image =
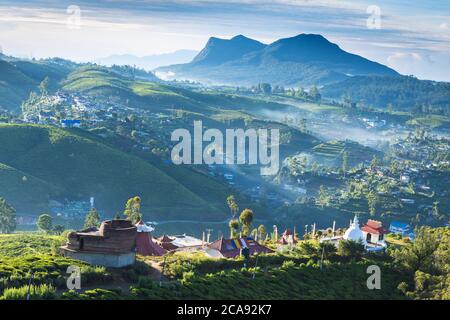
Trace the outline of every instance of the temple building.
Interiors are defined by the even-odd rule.
[[[102,222],[100,228],[92,228],[77,232],[70,232],[65,246],[61,247],[64,256],[84,261],[92,265],[118,268],[134,264],[135,260],[135,252],[137,231],[137,227],[127,220],[110,220]]]
[[[366,237],[361,229],[360,229],[358,217],[355,214],[354,218],[349,227],[345,232],[343,236],[344,241],[345,240],[351,240],[359,242],[360,241],[363,245],[367,246]]]
[[[369,219],[368,221],[361,229],[365,237],[366,244],[368,249],[374,251],[379,247],[379,249],[384,249],[387,245],[384,238],[384,235],[389,233],[389,231],[383,228],[382,223],[379,221]]]
[[[360,242],[362,243],[367,251],[377,251],[384,250],[387,246],[384,237],[385,233],[386,234],[390,232],[382,227],[382,223],[379,221],[369,219],[367,223],[360,229],[358,217],[355,215],[354,219],[350,222],[350,226],[345,232],[343,236],[324,237],[320,239],[320,242],[331,242],[337,246],[341,240],[350,240]]]
[[[136,252],[143,256],[161,256],[168,252],[167,250],[157,244],[153,238],[151,232],[155,229],[145,224],[141,219],[136,225],[137,230],[136,243]]]

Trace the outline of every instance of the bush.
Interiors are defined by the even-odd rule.
[[[82,293],[79,293],[73,290],[67,291],[62,294],[61,298],[65,300],[118,300],[122,299],[122,294],[121,290],[109,290],[97,288],[92,290],[87,290]]]
[[[56,298],[56,291],[54,287],[50,285],[43,284],[41,285],[30,285],[30,300],[48,300]],[[17,288],[6,288],[3,293],[3,294],[0,298],[2,300],[26,300],[28,293],[28,285]]]

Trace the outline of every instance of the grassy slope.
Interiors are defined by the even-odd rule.
[[[355,165],[363,161],[371,160],[375,155],[381,158],[381,153],[375,150],[357,143],[348,141],[348,142],[337,141],[333,140],[335,141],[331,141],[317,145],[312,149],[315,156],[330,160],[336,160],[339,164],[342,160],[342,156],[344,151],[348,153],[350,165]]]
[[[28,96],[29,92],[35,88],[37,84],[33,79],[29,77],[9,63],[0,59],[0,107],[8,109],[14,109],[20,106],[20,103]]]
[[[368,105],[380,108],[384,108],[390,103],[396,108],[409,110],[417,106],[423,105],[446,108],[450,100],[449,87],[450,89],[450,83],[429,81],[407,76],[398,76],[394,77],[384,76],[356,76],[324,87],[320,90],[323,96],[339,100],[344,96],[350,97],[353,102],[363,101]]]
[[[10,193],[8,200],[14,205],[23,210],[43,201],[43,197],[56,197],[64,195],[78,196],[86,199],[94,195],[99,206],[111,210],[110,215],[122,209],[123,204],[130,196],[139,195],[143,198],[143,212],[149,217],[203,218],[213,220],[222,218],[222,212],[163,172],[141,159],[124,153],[104,144],[94,136],[84,133],[42,126],[26,125],[0,125],[0,162],[15,169],[1,170],[2,181],[8,181],[7,185],[0,183],[1,194]],[[23,175],[29,177],[28,171],[36,177],[25,182],[19,178]],[[23,184],[36,183],[39,187],[26,189]],[[22,194],[27,190],[31,192],[24,198]],[[45,185],[50,185],[46,193],[43,189]],[[19,190],[23,192],[12,193],[12,190]]]
[[[38,85],[45,77],[49,77],[49,90],[56,90],[59,86],[59,82],[67,76],[71,70],[72,66],[59,63],[49,60],[36,61],[14,60],[8,62],[0,59],[0,107],[16,111],[19,110],[21,104],[29,95],[31,91],[38,91]]]
[[[450,128],[450,117],[439,115],[429,115],[427,116],[417,117],[410,120],[406,123],[413,125],[431,127],[429,128],[437,129]]]

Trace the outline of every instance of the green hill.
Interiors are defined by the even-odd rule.
[[[440,109],[447,110],[450,100],[450,83],[424,80],[420,80],[411,76],[355,76],[340,82],[328,85],[320,90],[321,94],[325,97],[339,100],[343,97],[347,97],[354,102],[364,102],[367,106],[371,106],[379,108],[385,108],[390,104],[397,109],[410,110],[420,106],[424,106],[428,108]]]
[[[130,106],[148,109],[155,111],[166,110],[176,108],[192,112],[197,112],[203,115],[209,115],[220,112],[225,109],[234,110],[281,109],[284,105],[274,102],[267,101],[259,99],[253,99],[236,95],[219,93],[214,91],[207,93],[195,91],[171,85],[154,82],[135,80],[110,68],[95,66],[83,66],[72,72],[62,84],[62,89],[71,92],[81,92],[85,94],[105,97],[109,100],[115,100]]]
[[[373,149],[369,147],[364,146],[356,142],[350,141],[341,141],[334,140],[319,144],[312,148],[312,153],[315,158],[320,161],[331,162],[337,165],[341,164],[344,151],[348,152],[349,162],[351,166],[356,165],[362,162],[366,161],[370,161],[374,156],[381,157],[382,153]]]
[[[1,96],[0,106],[6,109],[10,109],[10,110],[18,108],[23,100],[27,98],[29,92],[36,88],[37,83],[33,80],[11,64],[5,61],[0,60],[0,98]]]
[[[46,126],[26,125],[0,125],[0,164],[0,193],[20,211],[37,213],[44,208],[48,199],[78,198],[82,200],[94,195],[98,207],[106,209],[110,216],[122,210],[125,202],[131,196],[140,195],[143,201],[143,212],[147,218],[166,218],[217,220],[223,219],[226,211],[220,202],[227,197],[227,188],[211,179],[197,173],[182,171],[172,177],[144,160],[122,152],[105,144],[95,136],[78,130],[65,130]],[[203,198],[206,194],[197,195],[191,188],[194,179],[196,184],[213,194],[207,199]],[[183,186],[183,180],[190,186]]]
[[[0,58],[0,98],[1,96],[0,106],[6,109],[15,111],[19,110],[21,104],[29,95],[31,91],[38,91],[38,85],[45,77],[49,77],[49,90],[55,90],[59,88],[59,82],[62,80],[75,68],[76,64],[60,59],[30,60],[20,60],[11,58],[7,61]]]

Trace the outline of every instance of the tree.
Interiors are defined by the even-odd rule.
[[[49,79],[47,75],[41,82],[38,87],[41,93],[41,96],[45,96],[49,93],[48,92]]]
[[[262,83],[259,85],[259,89],[266,95],[270,95],[272,92],[272,88],[270,84],[268,83]]]
[[[267,232],[265,227],[262,223],[261,225],[259,225],[257,230],[258,238],[258,239],[262,240],[266,238]]]
[[[96,227],[94,228],[98,228],[99,227],[101,223],[101,219],[99,214],[97,210],[94,208],[92,208],[87,214],[85,218],[84,228],[86,229]]]
[[[420,227],[416,232],[416,239],[408,245],[393,251],[391,254],[396,262],[404,266],[408,270],[412,272],[420,271],[429,273],[435,271],[435,263],[439,262],[438,251],[441,242],[448,247],[450,236],[447,235],[446,241],[442,241],[441,237],[429,227]]]
[[[238,220],[237,219],[233,219],[229,221],[230,233],[230,238],[233,239],[237,238],[238,236],[239,227],[240,225]]]
[[[234,219],[239,209],[238,205],[237,204],[234,196],[232,195],[231,195],[227,197],[227,202],[229,209],[230,207],[230,212],[232,216],[232,219]]]
[[[338,247],[338,254],[344,257],[346,257],[352,259],[360,259],[363,255],[365,251],[364,245],[359,241],[347,240],[343,240],[339,242]]]
[[[344,173],[344,177],[345,176],[347,171],[348,171],[349,167],[349,156],[347,151],[344,151],[342,157],[342,169]]]
[[[378,194],[374,191],[370,191],[367,195],[368,206],[369,210],[369,214],[373,217],[376,213],[379,202],[380,202]]]
[[[336,253],[337,249],[335,245],[333,243],[324,241],[326,242],[319,243],[319,251],[321,255],[323,251],[324,257],[326,259],[330,257]]]
[[[415,240],[400,248],[389,252],[394,259],[395,263],[404,267],[414,283],[414,287],[413,291],[407,291],[409,287],[407,283],[401,283],[399,286],[406,295],[413,299],[442,299],[446,300],[450,299],[450,229],[446,228],[441,228],[422,227],[416,230],[417,236]]]
[[[133,222],[131,223],[137,223],[142,217],[140,211],[141,205],[141,201],[140,197],[136,196],[135,197],[128,199],[128,200],[125,207],[124,214],[127,218],[129,220]]]
[[[0,232],[3,233],[11,233],[15,230],[16,226],[16,222],[15,218],[16,216],[16,212],[14,208],[6,202],[6,200],[0,197]]]
[[[370,167],[373,169],[378,166],[380,165],[380,161],[378,157],[374,155],[371,161]]]
[[[242,232],[244,236],[248,236],[250,235],[251,225],[253,221],[254,217],[254,214],[252,210],[250,209],[246,209],[241,212],[239,219],[242,225]]]
[[[315,86],[314,86],[310,89],[309,94],[309,95],[312,101],[316,102],[320,102],[321,98],[321,94],[319,92],[318,88]]]
[[[53,221],[52,217],[48,214],[43,214],[38,217],[37,224],[38,229],[47,233],[50,233],[53,228]]]
[[[319,189],[319,194],[318,196],[319,202],[321,205],[322,206],[328,205],[329,203],[329,198],[327,194],[324,186],[322,184]]]

